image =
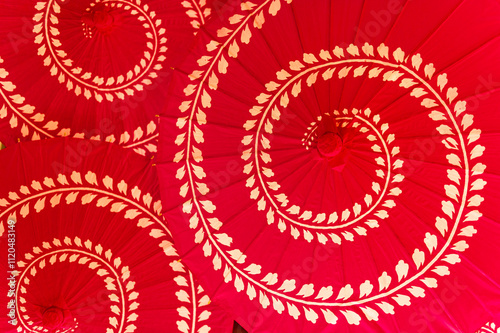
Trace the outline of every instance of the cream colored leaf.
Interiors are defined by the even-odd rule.
[[[356,313],[350,310],[341,310],[340,312],[343,314],[349,324],[354,325],[359,325],[361,320],[361,317]]]
[[[452,185],[446,185],[444,186],[446,193],[446,195],[450,198],[458,202],[459,192],[456,186]]]
[[[310,283],[311,284],[307,284],[303,285],[297,294],[299,296],[309,297],[310,296],[314,294],[314,284]]]
[[[317,320],[319,317],[317,313],[311,309],[309,309],[304,307],[304,313],[307,320],[315,324],[317,321]]]
[[[414,254],[413,252],[412,258],[418,270],[421,266],[422,266],[425,260],[425,254],[424,252],[419,250],[420,249],[415,249]]]
[[[472,221],[475,221],[480,220],[478,219],[482,217],[482,213],[478,212],[480,211],[474,210],[476,211],[472,211],[466,214],[466,220],[465,218],[464,222]]]
[[[449,88],[447,91],[447,97],[450,103],[458,96],[458,89],[456,88]]]
[[[454,110],[456,114],[457,117],[463,112],[465,111],[467,106],[467,102],[465,101],[458,101],[455,105]]]
[[[259,301],[263,308],[266,309],[270,304],[269,298],[267,296],[264,292],[260,291],[259,296]]]
[[[392,280],[392,278],[384,271],[382,275],[378,278],[379,286],[379,291],[381,291],[388,288]]]
[[[398,294],[396,297],[392,297],[393,300],[397,302],[400,306],[410,306],[411,304],[411,300],[409,296],[405,295]]]
[[[342,287],[338,294],[337,299],[341,299],[346,300],[352,296],[354,292],[354,291],[350,284],[345,285],[347,286]]]
[[[420,55],[421,54],[417,54],[412,57],[412,65],[416,70],[420,70],[419,69],[421,65],[423,60],[422,59]]]
[[[436,227],[440,232],[442,236],[444,236],[448,229],[448,223],[446,219],[439,217],[438,218],[437,216],[435,225]]]
[[[78,195],[78,192],[73,192],[69,194],[66,197],[66,203],[69,204],[73,203],[75,202]]]
[[[487,182],[482,179],[477,179],[477,180],[473,182],[471,187],[471,191],[474,190],[483,190]]]
[[[455,165],[456,166],[461,167],[461,161],[459,157],[455,154],[448,154],[446,157],[448,161],[451,165]]]
[[[380,57],[384,58],[389,59],[389,48],[383,43],[378,46],[377,51],[379,53]]]
[[[460,181],[461,177],[457,170],[453,169],[449,169],[448,168],[447,173],[449,179],[457,184],[460,184]]]
[[[396,265],[396,270],[398,277],[398,281],[400,281],[407,276],[409,269],[409,265],[402,260],[401,259],[398,263],[397,267]]]
[[[213,262],[214,270],[216,270],[216,271],[221,269],[222,265],[221,259],[219,255],[217,253],[213,259]],[[204,229],[199,229],[202,230]]]
[[[380,302],[382,303],[377,303],[377,307],[378,305],[386,314],[390,314],[394,315],[394,306],[386,302]]]
[[[263,11],[261,11],[255,16],[254,21],[254,27],[258,28],[256,29],[261,29],[264,23],[265,23],[265,19],[264,16]]]
[[[449,268],[446,266],[436,266],[432,271],[439,275],[440,276],[445,276],[450,274]]]
[[[462,228],[462,229],[459,235],[462,236],[471,237],[478,232],[476,230],[473,225]]]
[[[481,133],[482,133],[480,129],[474,129],[472,130],[471,130],[468,136],[468,144],[470,144],[480,139]]]
[[[236,292],[241,292],[245,287],[244,288],[244,283],[241,277],[237,275],[235,278],[234,283],[235,289],[238,291]]]
[[[38,200],[34,206],[36,212],[39,213],[40,211],[44,209],[45,205],[45,197],[42,197],[42,198]]]
[[[345,57],[344,56],[344,50],[338,46],[336,46],[333,51],[333,53],[336,57],[341,58]]]
[[[220,234],[215,234],[213,235],[217,238],[218,242],[226,246],[231,246],[232,242],[232,238],[226,234],[224,233]]]
[[[321,310],[323,313],[325,320],[328,324],[332,324],[333,325],[337,323],[338,319],[338,317],[329,310],[327,309],[321,309]]]
[[[455,209],[453,203],[450,201],[442,201],[442,210],[445,214],[451,218],[453,218],[453,213],[454,215]]]
[[[233,58],[237,58],[240,50],[238,43],[236,41],[232,41],[234,42],[229,46],[228,51],[228,55]]]
[[[350,44],[346,49],[346,50],[350,55],[355,56],[359,56],[359,49],[356,45],[352,44]]]
[[[361,307],[361,309],[364,314],[369,321],[378,321],[379,317],[379,316],[378,312],[371,308],[367,307]]]
[[[287,302],[287,307],[289,315],[293,317],[296,321],[299,318],[300,314],[299,310],[297,308],[294,304],[288,303]]]
[[[426,65],[424,69],[425,74],[429,79],[433,79],[432,78],[436,70],[434,67],[435,66],[431,63],[427,65]]]
[[[424,242],[426,245],[430,253],[432,253],[437,247],[437,238],[436,236],[426,232]]]
[[[452,249],[456,251],[462,252],[466,250],[469,246],[466,241],[463,240],[456,243],[455,244]]]
[[[444,113],[437,111],[432,111],[429,115],[430,118],[435,121],[445,120],[447,119],[444,114]]]
[[[275,16],[281,8],[281,1],[279,0],[273,0],[269,8],[269,13],[273,16]]]
[[[261,267],[262,266],[251,263],[247,268],[244,269],[247,271],[251,274],[256,275],[261,273]]]
[[[438,87],[439,87],[442,92],[444,88],[448,82],[447,75],[448,74],[444,73],[438,76],[437,81]]]
[[[373,285],[369,282],[371,281],[367,280],[365,282],[360,285],[360,297],[368,296],[372,292],[373,288]]]
[[[471,152],[471,159],[473,159],[482,156],[485,150],[485,147],[483,146],[479,145],[475,147],[474,148]]]

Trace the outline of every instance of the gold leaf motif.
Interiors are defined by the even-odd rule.
[[[435,223],[436,228],[440,231],[441,235],[444,236],[448,229],[448,223],[446,219],[439,217],[437,217],[436,220],[436,225]]]
[[[402,260],[401,259],[398,263],[398,264],[396,267],[396,272],[398,276],[398,280],[399,282],[404,278],[406,278],[409,269],[409,265]]]
[[[359,56],[359,49],[356,45],[352,44],[350,44],[349,47],[346,48],[346,51],[353,56]]]
[[[354,291],[349,283],[346,286],[342,287],[336,299],[338,300],[339,299],[346,300],[350,298],[353,295]]]
[[[432,78],[436,70],[434,67],[433,63],[426,65],[424,69],[425,74],[429,79],[433,79]]]
[[[377,51],[379,53],[380,57],[384,58],[389,59],[389,48],[383,43],[378,46]]]
[[[255,16],[254,21],[254,27],[258,29],[262,29],[263,24],[265,23],[265,19],[264,16],[263,11],[261,11]]]
[[[338,46],[336,46],[333,51],[333,53],[336,57],[341,58],[345,57],[344,56],[344,50]]]
[[[396,51],[393,52],[394,59],[398,62],[400,63],[404,62],[405,55],[404,50],[403,52],[401,48],[397,48]]]
[[[238,56],[238,52],[240,52],[240,47],[239,47],[237,42],[235,40],[229,47],[227,51],[227,54],[232,58],[237,58]]]
[[[252,35],[251,31],[248,25],[248,23],[243,30],[241,35],[241,39],[242,43],[247,44],[249,44],[250,40],[250,39]]]
[[[42,210],[44,209],[45,205],[45,197],[44,197],[40,199],[39,199],[34,206],[36,212],[38,213]]]
[[[210,108],[211,106],[211,98],[207,91],[205,90],[204,89],[201,98],[201,102],[203,107],[206,108]]]

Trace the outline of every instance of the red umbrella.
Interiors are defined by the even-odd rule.
[[[89,1],[47,0],[38,2],[24,1],[3,1],[0,22],[0,78],[2,82],[0,89],[0,123],[1,129],[0,140],[8,146],[14,142],[61,136],[68,136],[114,142],[134,150],[143,155],[156,153],[158,132],[157,115],[164,104],[166,84],[169,80],[171,67],[175,67],[187,52],[199,27],[204,24],[211,14],[212,1],[188,0],[151,1],[131,0],[105,0]]]
[[[476,332],[481,333],[493,333],[498,332],[498,328],[500,328],[499,326],[492,322],[490,322],[488,323],[478,331]]]
[[[111,144],[75,139],[54,139],[16,145],[0,152],[2,187],[0,191],[0,231],[3,277],[9,281],[0,285],[4,311],[0,324],[0,332],[179,332],[188,333],[231,332],[232,322],[219,308],[210,303],[209,298],[180,260],[171,239],[169,230],[160,213],[161,208],[155,170],[148,162],[133,152]]]
[[[250,332],[473,332],[500,315],[500,274],[495,259],[500,254],[498,217],[499,155],[498,113],[500,68],[495,60],[500,53],[500,8],[497,1],[339,1],[272,0],[241,3],[223,24],[212,24],[200,38],[198,48],[174,77],[169,107],[161,118],[159,173],[165,212],[184,261],[210,293]]]

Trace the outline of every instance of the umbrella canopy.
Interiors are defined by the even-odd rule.
[[[148,161],[133,152],[114,145],[95,141],[62,138],[18,144],[1,152],[0,228],[3,278],[9,283],[2,283],[0,289],[5,312],[0,323],[0,332],[179,332],[188,333],[231,332],[232,322],[209,298],[180,260],[173,244],[168,227],[160,214],[161,206],[155,170]]]
[[[157,144],[157,116],[165,102],[165,87],[169,80],[171,68],[176,66],[188,51],[197,31],[208,19],[212,10],[212,1],[190,0],[186,1],[176,0],[161,1],[121,0],[72,1],[52,0],[34,2],[24,1],[2,1],[0,24],[0,93],[0,140],[8,146],[14,142],[61,136],[70,136],[118,143],[143,155],[155,153]]]
[[[500,7],[498,1],[340,1],[271,0],[237,3],[225,23],[208,26],[191,58],[175,74],[169,107],[161,118],[159,174],[165,211],[184,261],[211,293],[233,313],[239,323],[251,332],[473,332],[500,315],[500,273],[495,263],[500,252],[498,202],[499,171],[498,122],[500,68],[495,60],[500,53]]]

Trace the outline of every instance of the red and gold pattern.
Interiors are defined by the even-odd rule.
[[[75,139],[57,139],[38,143],[24,144],[3,151],[4,157],[17,163],[26,158],[44,162],[45,168],[39,168],[13,179],[21,184],[11,184],[5,179],[0,201],[0,237],[5,235],[9,220],[15,220],[17,277],[16,298],[17,328],[2,322],[2,332],[37,332],[52,328],[64,333],[77,329],[99,332],[152,332],[161,331],[199,333],[207,332],[211,330],[230,331],[232,323],[213,304],[180,260],[171,239],[169,230],[160,212],[162,208],[152,166],[134,154],[108,144]],[[75,160],[64,159],[64,153],[79,152],[87,157],[75,166]],[[59,319],[46,315],[47,308],[60,312]],[[116,164],[123,157],[127,164]]]
[[[357,326],[367,331],[378,322],[385,326],[412,304],[428,302],[464,259],[482,218],[487,165],[481,127],[467,107],[468,94],[462,95],[447,74],[419,53],[386,44],[335,44],[324,48],[308,49],[298,43],[314,40],[314,35],[300,23],[316,16],[326,2],[308,7],[303,0],[244,2],[227,22],[203,36],[198,49],[179,74],[170,108],[161,118],[165,137],[159,138],[162,149],[160,172],[167,215],[173,222],[173,235],[180,243],[191,242],[181,253],[202,281],[221,294],[244,326],[257,332],[272,331],[278,321],[282,330],[324,331],[330,324],[346,330]],[[316,140],[329,125],[327,133],[338,132],[349,155],[339,165],[315,152]],[[415,139],[431,138],[434,145],[423,167],[412,170]],[[309,274],[290,273],[290,268],[311,261],[315,263]],[[327,259],[314,262],[318,248],[328,252]],[[210,276],[196,268],[196,264],[213,267]],[[429,196],[423,208],[415,199],[416,194]],[[261,316],[252,321],[245,316],[254,309]],[[418,126],[404,123],[413,116]],[[338,105],[328,100],[340,94]],[[342,88],[348,101],[342,103]],[[328,188],[341,188],[338,193]],[[300,58],[289,54],[302,53]]]
[[[2,97],[0,105],[0,123],[3,133],[0,140],[8,145],[21,140],[32,140],[65,136],[113,142],[132,149],[142,155],[156,155],[158,137],[157,118],[166,98],[166,88],[172,69],[180,63],[187,52],[194,36],[198,30],[209,18],[212,10],[210,2],[196,0],[186,1],[103,0],[79,1],[47,0],[33,3],[24,1],[18,2],[3,13],[5,24],[0,31],[1,36],[14,41],[10,44],[6,43],[0,46],[0,93]],[[28,33],[19,22],[11,23],[9,15],[30,16]],[[19,34],[29,34],[19,41],[13,37]]]

